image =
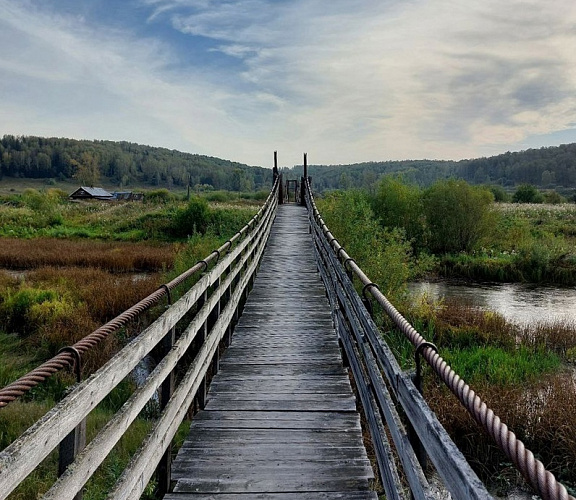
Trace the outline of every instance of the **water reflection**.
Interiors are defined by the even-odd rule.
[[[576,323],[576,288],[568,288],[546,287],[532,284],[470,283],[444,281],[442,282],[420,282],[409,285],[410,293],[419,294],[425,293],[435,299],[445,298],[450,299],[455,298],[482,309],[498,312],[517,324],[523,324],[536,321],[549,322],[559,321]]]

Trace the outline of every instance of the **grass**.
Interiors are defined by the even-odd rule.
[[[144,203],[71,203],[61,191],[27,183],[18,190],[0,183],[0,343],[0,385],[4,387],[54,355],[61,347],[72,344],[133,305],[219,247],[246,223],[261,204],[263,193],[244,195],[223,195],[206,206],[203,231],[194,231],[194,222],[184,220],[192,230],[180,237],[175,233],[175,220],[191,205],[169,192],[158,192]],[[0,410],[0,450],[7,446],[60,400],[75,380],[71,373],[63,371],[49,378],[17,401]],[[154,412],[144,410],[86,486],[84,498],[94,500],[104,499],[153,424]],[[83,378],[90,375],[165,309],[163,304],[107,338],[83,357]],[[8,498],[12,500],[32,500],[51,486],[56,478],[57,452],[53,452]],[[92,439],[134,391],[134,383],[127,380],[122,382],[88,417],[88,440]],[[175,441],[181,445],[190,423],[184,422]],[[148,486],[143,498],[154,498],[154,479]]]
[[[517,282],[544,282],[568,285],[576,285],[576,254],[574,250],[576,241],[576,204],[546,205],[514,204],[496,204],[499,213],[498,222],[489,236],[483,240],[480,246],[474,252],[443,256],[439,261],[438,270],[443,276],[457,276],[477,280]]]
[[[66,267],[75,266],[96,268],[114,272],[150,272],[161,271],[172,267],[176,251],[176,247],[172,244],[153,244],[80,240],[71,240],[48,238],[25,239],[9,238],[0,238],[0,268],[11,269],[30,269],[48,266],[57,266]]]
[[[418,330],[437,345],[443,358],[475,391],[557,477],[567,485],[576,485],[576,393],[571,365],[571,353],[576,347],[576,325],[557,323],[543,323],[522,327],[508,322],[500,315],[480,310],[456,301],[432,303],[423,299],[407,315]],[[428,369],[425,378],[425,396],[428,403],[481,478],[496,490],[496,494],[506,494],[513,486],[522,484],[522,479],[504,455],[472,419],[454,396]],[[406,357],[401,363],[406,367],[412,366],[413,351],[395,340],[397,334],[385,336],[388,342],[394,342],[396,353]]]
[[[490,384],[502,386],[523,384],[537,380],[541,375],[556,372],[560,367],[560,359],[555,353],[541,352],[536,352],[522,345],[514,350],[506,350],[502,348],[491,346],[477,346],[463,349],[446,348],[441,350],[441,355],[450,366],[465,380],[470,384],[477,385],[486,382]]]

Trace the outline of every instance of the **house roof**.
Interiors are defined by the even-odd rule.
[[[111,193],[102,188],[98,187],[89,187],[81,186],[80,188],[70,195],[71,196],[75,195],[80,191],[82,191],[93,197],[98,198],[112,198],[113,196]]]

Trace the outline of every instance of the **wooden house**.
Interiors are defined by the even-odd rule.
[[[75,191],[68,197],[75,200],[113,200],[114,196],[103,188],[95,187],[88,187],[82,186]]]

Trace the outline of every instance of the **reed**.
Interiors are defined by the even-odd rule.
[[[110,271],[121,272],[158,271],[171,267],[175,256],[174,246],[170,244],[158,244],[154,245],[139,243],[90,241],[84,240],[66,240],[51,238],[39,238],[31,240],[12,238],[0,238],[0,267],[10,269],[29,269],[47,266],[70,266],[93,267]]]

